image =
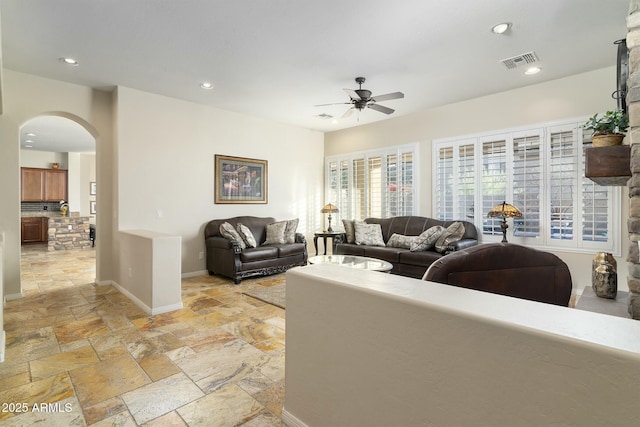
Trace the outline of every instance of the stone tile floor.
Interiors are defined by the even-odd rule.
[[[283,426],[281,415],[284,400],[285,310],[242,294],[244,290],[283,283],[284,275],[247,280],[238,285],[220,277],[207,275],[182,280],[183,309],[150,317],[111,286],[95,286],[95,249],[48,252],[43,245],[23,246],[22,269],[23,299],[6,302],[4,317],[7,344],[5,360],[0,367],[0,425],[23,426],[41,425],[62,426]]]

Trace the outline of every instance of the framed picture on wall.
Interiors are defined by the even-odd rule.
[[[96,210],[96,201],[90,201],[90,214],[95,215],[97,211]]]
[[[268,188],[268,161],[237,157],[215,154],[215,204],[256,204],[268,202],[267,194]]]
[[[90,182],[90,195],[96,195],[96,182]]]

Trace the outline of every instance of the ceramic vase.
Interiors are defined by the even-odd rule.
[[[603,252],[598,252],[593,260],[592,267],[592,287],[595,293],[598,297],[610,299],[615,299],[617,294],[617,263],[611,253]]]

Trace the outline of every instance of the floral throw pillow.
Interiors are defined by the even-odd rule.
[[[225,222],[220,225],[219,230],[220,234],[228,240],[239,245],[241,249],[245,249],[246,247],[245,243],[238,233],[230,223]]]
[[[286,225],[284,233],[284,237],[285,243],[295,243],[295,236],[299,220],[298,218],[286,221]]]
[[[266,239],[263,245],[285,244],[285,230],[287,225],[287,221],[274,222],[276,223],[267,224],[266,229]]]
[[[392,247],[408,249],[411,247],[418,236],[410,236],[402,235],[395,233],[389,238],[389,240],[386,245],[388,247]]]
[[[448,247],[451,243],[459,241],[465,233],[465,228],[463,222],[454,222],[443,232],[436,242],[435,246],[437,252],[442,253],[446,251]]]
[[[345,231],[347,242],[347,243],[352,244],[356,243],[355,242],[355,235],[354,220],[348,220],[344,219],[342,220]]]
[[[354,225],[355,231],[355,243],[358,245],[385,246],[383,238],[380,224],[368,224],[364,222],[360,221],[355,221]]]
[[[410,251],[414,252],[417,251],[423,251],[431,249],[435,246],[435,243],[445,230],[445,228],[439,225],[431,227],[423,232],[418,236],[410,247]]]
[[[247,248],[253,248],[258,247],[254,236],[251,230],[245,225],[241,223],[237,223],[237,231],[240,236],[245,243]]]

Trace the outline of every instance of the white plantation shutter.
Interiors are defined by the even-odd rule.
[[[451,219],[461,219],[473,222],[475,218],[475,203],[476,183],[475,176],[476,172],[475,167],[475,148],[473,144],[463,144],[458,148],[457,177],[457,182],[458,186],[457,190],[456,213]]]
[[[335,203],[340,211],[340,218],[361,219],[368,217],[384,217],[416,214],[417,187],[415,163],[417,149],[416,145],[383,150],[332,157],[327,159],[327,192],[328,202]],[[339,185],[341,191],[335,191]]]
[[[353,212],[353,216],[343,217],[346,219],[359,218],[363,216],[366,211],[367,190],[365,160],[364,158],[352,159],[352,170],[351,174],[353,181],[350,188],[352,192],[351,203],[350,207],[345,206],[344,212]]]
[[[582,225],[581,234],[583,242],[608,242],[610,235],[611,202],[610,191],[610,187],[602,186],[583,176],[581,183],[582,185]],[[582,166],[584,171],[585,157],[585,149],[591,146],[590,134],[583,131],[582,158]]]
[[[564,240],[574,242],[575,203],[578,199],[578,177],[579,163],[578,150],[576,129],[566,128],[552,128],[549,135],[549,187],[550,221],[549,237],[553,240]]]
[[[589,133],[580,128],[586,118],[569,121],[476,136],[433,141],[433,217],[450,220],[466,219],[474,222],[485,242],[501,241],[500,219],[487,218],[487,213],[492,207],[505,201],[519,208],[524,215],[520,218],[508,219],[508,240],[515,243],[530,244],[544,248],[569,248],[573,251],[592,253],[594,249],[620,253],[620,228],[619,213],[615,213],[620,204],[620,187],[601,187],[584,176],[584,148],[590,144]]]
[[[454,149],[450,145],[439,149],[437,153],[437,162],[434,167],[435,173],[435,185],[436,189],[435,196],[435,202],[437,214],[436,218],[442,220],[452,220],[454,214],[453,210],[455,193],[453,188],[454,184]]]
[[[483,234],[492,235],[503,235],[500,227],[501,219],[486,218],[489,211],[495,206],[507,200],[507,148],[505,139],[493,139],[482,142],[482,165],[481,186],[482,208],[481,214],[484,219]]]
[[[530,238],[538,238],[540,234],[540,222],[542,183],[542,135],[540,131],[532,133],[526,133],[513,136],[513,154],[512,195],[513,205],[517,207],[523,214],[522,218],[513,219],[513,233],[515,237]]]

